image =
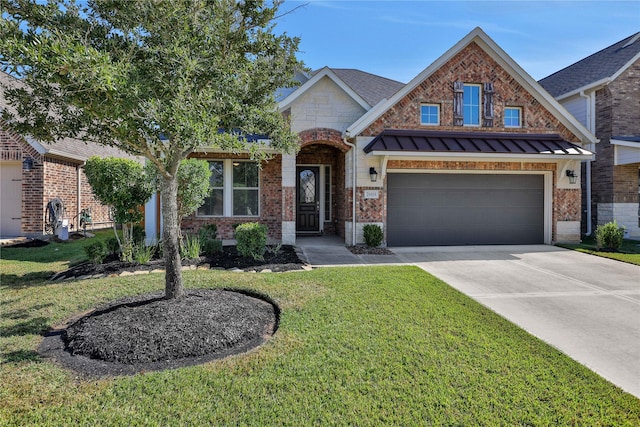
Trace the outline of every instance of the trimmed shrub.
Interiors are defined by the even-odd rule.
[[[365,242],[368,247],[377,247],[381,245],[384,237],[382,228],[376,224],[366,224],[363,228],[364,238]]]
[[[619,250],[623,242],[625,227],[623,226],[619,227],[616,221],[613,221],[597,227],[595,234],[596,234],[597,243],[598,249],[603,249],[613,251]]]
[[[85,252],[90,262],[95,264],[99,264],[103,262],[107,255],[107,248],[106,244],[102,241],[97,241],[84,247]]]
[[[258,260],[263,260],[266,249],[267,236],[268,230],[266,225],[255,222],[245,223],[238,226],[235,231],[235,235],[237,242],[237,249],[240,254]]]

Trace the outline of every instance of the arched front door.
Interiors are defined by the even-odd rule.
[[[296,198],[297,202],[296,209],[297,214],[296,227],[297,232],[307,233],[320,232],[320,168],[316,166],[299,166],[297,169]]]

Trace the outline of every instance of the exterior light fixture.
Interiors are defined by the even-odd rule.
[[[575,184],[577,181],[578,176],[577,175],[574,170],[567,170],[566,173],[566,175],[569,179],[570,184]]]
[[[376,182],[378,174],[374,167],[370,167],[369,174],[370,174],[371,182]]]
[[[34,166],[34,162],[32,158],[31,157],[27,157],[23,160],[22,165],[22,170],[27,172],[32,170]]]

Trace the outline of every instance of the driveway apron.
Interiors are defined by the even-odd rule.
[[[416,265],[430,273],[563,352],[626,391],[640,398],[640,267],[633,265],[546,245],[529,246],[480,246],[458,247],[390,248],[403,262]]]

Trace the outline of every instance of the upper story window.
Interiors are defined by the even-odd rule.
[[[228,160],[219,160],[209,161],[209,167],[211,172],[210,183],[210,193],[201,207],[197,211],[197,216],[259,216],[259,168],[256,162],[226,159]]]
[[[522,127],[522,109],[518,107],[505,107],[504,112],[504,127]]]
[[[436,126],[440,124],[440,106],[437,104],[422,104],[420,114],[420,121],[421,125]]]
[[[480,85],[474,84],[464,84],[463,93],[463,124],[466,126],[480,126],[480,117],[481,106]]]

